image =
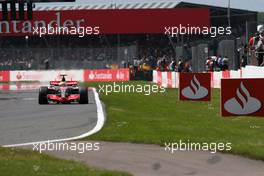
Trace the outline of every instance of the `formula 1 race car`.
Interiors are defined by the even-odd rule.
[[[59,75],[63,77],[61,81],[50,81],[50,85],[48,86],[44,86],[40,87],[39,92],[39,104],[40,104],[58,103],[56,104],[62,103],[64,104],[71,103],[88,104],[88,89],[85,87],[80,87],[77,81],[66,81],[65,76],[67,75]]]

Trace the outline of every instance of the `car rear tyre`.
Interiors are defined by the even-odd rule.
[[[81,87],[79,90],[80,94],[80,98],[79,103],[82,104],[88,104],[88,89],[84,87]]]
[[[39,92],[39,104],[48,104],[48,100],[47,96],[48,92],[48,88],[46,87],[40,87]]]

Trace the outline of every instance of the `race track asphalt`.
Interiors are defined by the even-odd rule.
[[[36,142],[40,141],[67,138],[78,136],[91,130],[95,127],[97,120],[97,109],[94,98],[93,92],[89,90],[89,105],[72,104],[62,105],[63,104],[53,105],[38,105],[38,90],[33,91],[0,91],[0,145],[5,145],[18,144],[30,142]]]

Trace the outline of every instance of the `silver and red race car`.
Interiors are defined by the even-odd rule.
[[[88,104],[88,89],[85,87],[80,87],[78,82],[76,81],[66,81],[65,76],[67,75],[61,75],[63,80],[59,81],[50,81],[50,85],[48,86],[44,86],[40,87],[39,92],[39,104],[41,104],[58,103],[56,104],[62,103],[64,104],[71,103]]]

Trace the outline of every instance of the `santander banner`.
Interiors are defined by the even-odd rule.
[[[10,80],[10,71],[0,71],[0,82],[9,82]]]
[[[211,99],[211,74],[209,73],[180,73],[179,78],[179,99],[182,100],[201,101],[210,101]]]
[[[94,82],[109,81],[129,81],[130,79],[130,74],[129,69],[98,69],[96,70],[46,70],[48,71],[44,70],[34,71],[36,70],[28,71],[10,71],[10,77],[8,76],[9,72],[4,73],[5,77],[3,79],[12,81],[16,82],[23,81],[31,81],[48,82],[54,80],[60,80],[61,76],[59,75],[65,74],[67,75],[66,79],[68,80],[81,81],[90,81]],[[1,77],[1,73],[3,72],[0,72],[0,79]]]
[[[66,80],[67,79],[70,80],[83,81],[83,70],[40,70],[38,71],[34,70],[30,71],[26,71],[20,70],[22,71],[10,71],[10,81],[15,81],[13,82],[22,81],[31,81],[48,82],[54,80],[60,80],[61,78],[60,74],[66,74],[67,76]]]
[[[100,70],[84,70],[84,81],[93,82],[114,81],[129,81],[130,79],[130,74],[129,69],[102,69]]]
[[[180,8],[178,9],[140,9],[96,10],[78,10],[52,11],[35,11],[33,15],[34,19],[25,21],[0,21],[0,35],[12,36],[13,35],[31,35],[35,32],[37,28],[44,27],[48,29],[49,26],[56,27],[68,27],[66,28],[74,27],[78,29],[80,27],[90,27],[85,32],[91,34],[127,34],[134,33],[132,34],[141,33],[164,33],[164,28],[167,26],[174,26],[178,27],[181,25],[185,27],[210,27],[210,20],[209,9],[205,8]],[[193,18],[198,17],[200,18]]]
[[[221,82],[221,112],[222,116],[264,116],[264,95],[263,91],[264,79],[253,78],[251,79],[222,79]]]

